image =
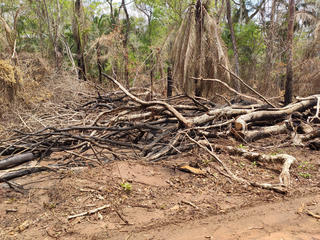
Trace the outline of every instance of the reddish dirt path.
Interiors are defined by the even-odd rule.
[[[312,212],[320,212],[320,195],[314,195],[303,198],[257,206],[240,210],[223,215],[218,216],[214,216],[200,220],[174,225],[170,225],[163,228],[132,234],[129,239],[143,240],[147,239],[162,240],[203,240],[207,239],[232,240],[320,240],[320,221],[305,214],[298,213],[303,205]],[[115,240],[126,239],[122,236],[110,238]]]
[[[26,190],[25,195],[11,190],[4,184],[0,184],[0,240],[32,240],[37,239],[88,240],[207,240],[320,240],[320,220],[307,215],[304,209],[320,216],[320,153],[307,151],[303,152],[292,152],[298,157],[298,163],[291,168],[292,186],[288,194],[284,195],[267,190],[232,182],[220,175],[196,175],[179,171],[174,167],[181,163],[200,160],[201,168],[211,170],[213,162],[203,162],[205,156],[197,154],[171,159],[157,163],[149,163],[142,161],[118,161],[94,168],[80,167],[57,173],[41,173],[15,180]],[[278,175],[281,164],[272,163],[261,167],[239,158],[229,160],[225,159],[238,175],[266,182],[278,181]],[[110,207],[94,214],[68,220],[68,216],[95,209],[104,205],[110,205]],[[127,182],[133,187],[127,192],[120,183]],[[309,173],[308,179],[301,173]],[[55,155],[48,161],[55,161]],[[42,164],[46,164],[44,159]]]

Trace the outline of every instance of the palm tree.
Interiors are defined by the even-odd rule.
[[[172,52],[173,68],[173,77],[178,86],[177,87],[185,93],[189,95],[205,96],[206,97],[214,95],[215,84],[211,82],[196,80],[192,80],[191,77],[202,78],[218,78],[227,82],[230,81],[230,74],[220,67],[219,64],[223,65],[229,69],[229,63],[223,42],[220,36],[219,26],[217,24],[214,18],[209,15],[207,9],[210,5],[210,1],[205,1],[197,0],[196,4],[190,5],[182,22],[179,29],[174,43]]]

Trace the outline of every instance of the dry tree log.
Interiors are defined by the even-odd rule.
[[[241,132],[237,132],[241,137],[243,139],[248,142],[255,141],[259,139],[261,139],[272,136],[288,132],[288,123],[286,122],[282,123],[277,125],[259,128],[255,130],[246,131],[244,134]]]
[[[302,99],[295,103],[283,108],[271,108],[265,105],[257,104],[246,105],[234,104],[230,106],[217,106],[208,100],[183,96],[177,96],[159,101],[149,101],[141,100],[139,91],[131,92],[111,77],[104,75],[122,90],[104,95],[99,95],[96,99],[88,98],[86,103],[80,103],[76,107],[76,118],[81,118],[74,125],[52,124],[46,122],[46,127],[38,131],[30,133],[16,130],[10,139],[0,140],[0,156],[9,156],[7,159],[0,161],[0,174],[15,166],[26,163],[36,157],[55,152],[63,152],[69,154],[68,167],[76,162],[98,166],[106,161],[131,158],[158,161],[167,157],[172,154],[188,151],[196,146],[205,149],[221,165],[216,167],[216,171],[229,178],[240,183],[284,193],[288,190],[290,179],[289,169],[296,159],[287,155],[270,156],[225,146],[209,144],[219,138],[227,138],[234,132],[246,141],[252,141],[281,133],[291,133],[296,130],[301,141],[305,145],[312,140],[316,142],[319,137],[320,131],[311,129],[318,129],[316,122],[306,123],[306,127],[301,127],[314,112],[316,101],[318,95]],[[231,154],[237,154],[254,161],[278,161],[282,163],[282,170],[279,184],[259,183],[248,180],[231,172],[223,159],[219,159],[214,152],[217,147]],[[13,175],[18,177],[24,174],[32,173],[42,170],[38,168]],[[200,137],[207,139],[204,143],[197,141]],[[1,181],[7,181],[8,176]],[[57,116],[50,116],[51,120]],[[288,120],[282,121],[289,116]],[[232,127],[234,123],[236,130]],[[63,118],[59,122],[63,122]]]
[[[55,171],[51,168],[47,167],[40,166],[42,167],[33,167],[22,169],[15,171],[14,171],[0,175],[0,182],[6,182],[11,180],[17,178],[24,176],[29,175],[40,172],[45,171]]]
[[[252,152],[242,148],[238,148],[229,146],[225,146],[213,144],[210,144],[217,150],[223,150],[230,154],[242,156],[251,161],[270,162],[282,162],[283,164],[282,170],[280,175],[279,178],[280,184],[282,184],[287,187],[290,185],[290,175],[289,170],[292,165],[296,162],[296,160],[293,156],[286,154],[277,154],[273,155],[263,154],[255,152]]]
[[[39,155],[34,153],[23,153],[25,154],[21,154],[15,155],[11,157],[4,159],[0,161],[0,170],[8,169],[22,164],[33,160],[40,156]]]
[[[290,104],[285,107],[277,109],[266,110],[258,111],[251,112],[244,115],[242,115],[235,120],[235,129],[238,131],[243,131],[243,132],[247,130],[247,125],[248,123],[262,120],[266,120],[283,119],[289,115],[296,111],[303,111],[311,106],[315,105],[317,100],[318,95],[314,95],[314,97],[300,101],[296,103]]]
[[[312,140],[316,138],[320,138],[320,129],[318,129],[306,134],[294,134],[294,136],[292,140],[294,145],[297,146],[305,146],[305,144],[304,143],[310,140]]]

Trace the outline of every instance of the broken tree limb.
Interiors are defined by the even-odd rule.
[[[238,76],[230,70],[221,64],[219,62],[219,66],[220,66],[225,70],[229,72],[230,74],[236,78],[244,85],[250,90],[264,100],[266,103],[274,108],[276,108],[276,106],[275,106],[262,95],[254,89],[251,87],[244,81]]]
[[[284,119],[287,116],[291,114],[296,111],[303,111],[308,108],[316,104],[316,98],[312,98],[310,99],[302,100],[302,101],[295,103],[287,105],[286,107],[275,110],[269,110],[256,111],[252,112],[242,115],[236,119],[235,124],[235,129],[238,131],[242,130],[243,131],[247,130],[247,124],[250,122],[254,122],[262,120]]]
[[[70,220],[74,218],[80,217],[93,214],[105,209],[110,207],[110,204],[106,205],[104,205],[101,207],[94,209],[88,211],[73,215],[68,216],[68,220]]]
[[[243,184],[249,185],[262,188],[264,189],[271,190],[284,194],[288,191],[284,188],[283,188],[282,184],[283,183],[279,184],[259,183],[250,181],[236,175],[232,172],[231,171],[223,161],[219,159],[219,158],[213,151],[217,146],[213,144],[210,143],[207,139],[205,140],[196,141],[193,139],[187,134],[186,134],[189,139],[200,147],[206,151],[222,166],[226,173],[222,173],[222,174],[227,176],[231,179]],[[211,149],[210,151],[208,148],[209,146]]]
[[[209,79],[197,78],[193,77],[190,79],[205,81],[216,82],[224,86],[230,91],[241,97],[249,99],[254,101],[260,104],[262,104],[262,101],[258,99],[248,95],[243,94],[232,88],[226,83],[218,79]]]
[[[231,106],[226,106],[228,107],[224,107],[210,110],[210,111],[199,116],[195,116],[191,121],[193,122],[193,125],[200,126],[198,125],[202,125],[213,120],[219,119],[219,117],[229,118],[238,116],[244,114],[250,113],[251,112],[255,110],[253,109],[236,109]]]
[[[287,123],[282,123],[278,125],[277,125],[260,128],[256,130],[253,130],[247,131],[244,133],[238,133],[242,138],[248,142],[252,141],[256,141],[256,140],[272,136],[280,134],[285,133],[289,130],[288,129]]]
[[[320,129],[318,129],[316,130],[306,134],[294,134],[292,141],[295,146],[302,146],[306,145],[304,143],[310,140],[312,140],[316,138],[320,138]]]
[[[55,171],[51,168],[47,167],[30,167],[32,168],[20,169],[20,170],[7,173],[0,175],[0,182],[6,182],[11,180],[17,178],[28,175],[44,171]]]
[[[190,128],[192,127],[192,122],[191,122],[188,120],[180,113],[173,107],[167,103],[162,101],[144,101],[140,99],[132,94],[116,80],[110,76],[106,74],[102,73],[103,76],[110,80],[115,84],[129,97],[136,102],[144,106],[160,105],[166,107],[168,111],[170,111],[185,127]]]
[[[317,101],[316,112],[315,116],[311,117],[308,118],[308,122],[311,122],[316,119],[319,120],[320,120],[320,95],[318,96],[317,97]]]
[[[147,160],[155,162],[156,161],[160,160],[162,156],[166,154],[170,151],[175,147],[177,146],[181,137],[181,134],[178,133],[174,139],[165,147],[163,148],[159,151],[155,153],[151,153],[149,154],[145,157]]]
[[[0,163],[0,170],[8,169],[22,164],[33,160],[40,156],[39,155],[34,153],[22,153],[24,154],[20,154],[1,160]]]
[[[279,177],[280,183],[287,187],[290,185],[290,175],[289,170],[291,166],[295,161],[296,163],[296,158],[290,155],[286,154],[279,154],[271,155],[252,152],[242,148],[238,148],[229,146],[225,146],[212,144],[213,147],[217,150],[223,150],[229,153],[229,154],[238,155],[242,156],[251,161],[269,162],[273,162],[277,161],[283,163],[283,165],[281,173]]]

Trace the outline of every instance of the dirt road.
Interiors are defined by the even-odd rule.
[[[302,161],[292,169],[293,183],[288,195],[284,195],[268,190],[238,184],[218,175],[196,175],[176,170],[174,166],[181,162],[194,160],[189,156],[154,164],[141,161],[123,161],[107,164],[98,168],[83,167],[75,168],[71,171],[62,171],[58,173],[43,173],[19,179],[15,181],[23,187],[25,192],[14,191],[4,184],[0,184],[0,240],[58,239],[65,240],[179,240],[285,240],[320,240],[320,205],[320,178],[318,161],[319,154],[306,154],[301,157]],[[250,177],[263,178],[270,181],[279,173],[273,170],[278,165],[271,165],[268,171],[241,159],[241,167],[237,174]],[[71,219],[67,217],[95,209],[108,204],[104,210]],[[301,177],[300,171],[308,171],[310,178]],[[308,210],[316,216],[307,215]],[[207,170],[211,167],[213,163],[208,163]],[[305,168],[307,158],[309,164]]]
[[[299,212],[303,211],[303,206],[311,211],[320,213],[320,195],[315,195],[278,203],[274,203],[252,207],[240,210],[223,215],[210,217],[200,220],[174,225],[170,225],[159,229],[155,229],[144,232],[133,234],[130,239],[143,240],[148,239],[161,240],[203,240],[207,239],[224,240],[311,240],[320,240],[320,220]],[[122,236],[117,237],[113,237],[110,239],[126,239]]]

